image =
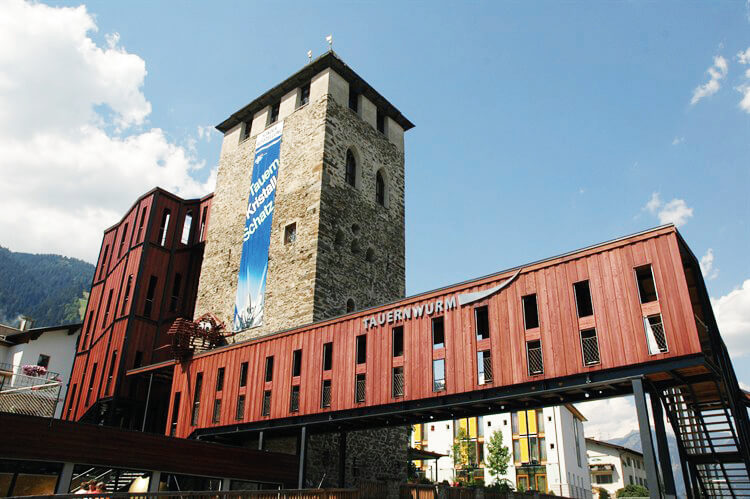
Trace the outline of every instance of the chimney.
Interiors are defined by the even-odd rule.
[[[25,331],[30,330],[33,324],[33,319],[29,317],[24,315],[20,315],[19,318],[19,328],[21,331]]]

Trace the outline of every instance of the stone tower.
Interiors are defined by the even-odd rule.
[[[405,297],[404,132],[414,126],[393,106],[332,52],[328,52],[232,115],[217,127],[224,135],[197,297],[196,317],[211,311],[227,324],[234,324],[237,332],[231,342],[253,338]],[[239,273],[244,273],[243,244],[253,175],[253,163],[263,166],[264,134],[281,129],[275,184],[263,191],[259,169],[253,192],[262,192],[261,201],[275,188],[271,216],[264,294],[253,303],[262,303],[262,320],[251,328],[239,327],[235,317]]]

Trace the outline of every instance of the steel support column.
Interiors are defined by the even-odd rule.
[[[298,455],[299,459],[297,489],[303,489],[305,484],[306,464],[307,431],[306,426],[302,426],[300,431],[298,449]]]
[[[260,431],[259,433],[258,442],[258,450],[264,450],[264,431]]]
[[[153,378],[153,372],[149,375],[149,380],[146,400],[145,403],[144,413],[142,423],[142,427],[141,432],[145,432],[146,428],[147,418],[149,407],[151,393]]]
[[[666,498],[669,499],[676,497],[676,492],[669,450],[663,416],[663,412],[661,400],[656,392],[651,390],[650,395],[651,406],[654,422],[654,428],[656,437],[661,476],[664,486],[664,493]]]
[[[347,433],[342,431],[339,435],[339,488],[345,488],[346,457]]]
[[[660,483],[656,460],[650,428],[648,412],[642,378],[632,378],[631,381],[638,420],[642,450],[647,473],[648,487],[651,499],[660,499]]]
[[[73,492],[70,489],[71,483],[73,476],[74,467],[74,463],[64,463],[56,488],[56,494],[68,494]]]

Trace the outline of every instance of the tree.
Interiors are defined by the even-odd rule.
[[[649,497],[649,490],[642,486],[634,484],[630,484],[623,488],[617,490],[616,495],[617,498],[624,497]]]
[[[452,448],[452,456],[454,463],[454,467],[457,471],[457,481],[465,485],[474,484],[473,471],[477,466],[476,459],[476,449],[472,444],[476,445],[469,438],[465,429],[459,427]]]
[[[610,499],[610,496],[607,490],[603,488],[600,487],[598,490],[598,498],[601,499]]]
[[[487,455],[486,460],[488,470],[495,476],[495,480],[499,481],[501,476],[507,474],[509,461],[510,461],[510,451],[507,447],[503,445],[503,437],[501,431],[495,431],[492,435],[487,445]]]

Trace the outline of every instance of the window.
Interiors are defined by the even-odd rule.
[[[285,227],[284,238],[284,244],[289,245],[293,244],[296,240],[297,231],[296,230],[296,223],[292,223]]]
[[[539,326],[539,322],[537,300],[536,294],[522,296],[522,301],[524,317],[524,324],[526,330],[538,328]]]
[[[143,362],[143,352],[139,350],[135,352],[134,359],[133,368],[137,368],[142,366]]]
[[[38,357],[37,366],[42,366],[40,367],[48,368],[49,366],[50,355],[41,354]]]
[[[111,288],[108,295],[108,297],[107,302],[103,319],[102,323],[102,327],[106,327],[105,326],[107,322],[111,304],[111,302],[113,294],[113,290]]]
[[[125,247],[125,242],[128,229],[128,223],[125,223],[123,231],[121,237],[120,248],[119,246],[118,256],[122,256],[123,251]]]
[[[365,364],[367,355],[366,350],[366,334],[356,336],[356,360],[357,364]]]
[[[301,375],[302,350],[298,349],[293,352],[292,365],[292,377],[297,377]]]
[[[271,382],[273,377],[273,371],[274,357],[272,356],[268,356],[267,358],[266,356],[265,369],[265,382]]]
[[[404,387],[405,383],[404,374],[404,368],[401,366],[392,368],[392,398],[399,398],[404,396]]]
[[[364,403],[366,398],[366,378],[365,374],[357,374],[355,378],[355,403]]]
[[[235,419],[237,420],[241,420],[244,418],[245,406],[245,396],[246,395],[242,394],[238,396],[236,410]]]
[[[662,320],[661,314],[656,314],[643,318],[649,352],[651,354],[666,353],[668,350],[664,328]]]
[[[252,120],[243,123],[243,127],[241,139],[243,141],[250,137],[251,133],[252,124]]]
[[[380,206],[385,206],[385,201],[386,193],[385,195],[386,187],[385,180],[383,175],[381,171],[376,172],[376,201]]]
[[[163,212],[162,218],[159,231],[158,240],[158,244],[161,246],[165,246],[171,213],[170,209],[165,209]]]
[[[212,417],[212,423],[217,424],[215,423],[219,423],[220,419],[221,411],[221,399],[215,399],[214,401]]]
[[[87,338],[90,334],[92,325],[94,321],[94,312],[90,310],[86,330],[86,336]],[[82,346],[82,348],[85,348],[85,337]]]
[[[587,366],[598,364],[600,361],[600,356],[598,344],[597,334],[595,329],[587,329],[580,332],[582,355],[584,365]]]
[[[130,295],[132,285],[133,275],[129,275],[126,283],[126,287],[123,299],[121,310],[121,315],[125,314],[127,307]]]
[[[657,301],[658,297],[656,289],[651,264],[635,268],[635,272],[640,300],[641,304]]]
[[[477,355],[478,383],[481,385],[491,383],[493,380],[493,376],[491,356],[490,350],[483,351],[479,351]]]
[[[358,100],[359,95],[355,90],[350,87],[350,89],[348,99],[348,105],[349,109],[350,109],[356,113],[358,112],[358,104],[359,98]]]
[[[108,253],[109,249],[109,245],[105,246],[105,247],[102,259],[102,265],[100,269],[99,278],[101,280],[104,274],[107,262]]]
[[[189,244],[192,224],[193,214],[192,210],[188,210],[185,216],[181,238],[181,243],[185,245]]]
[[[245,387],[247,383],[248,366],[248,362],[244,362],[241,364],[240,373],[240,387]]]
[[[93,391],[93,387],[97,369],[97,363],[94,363],[92,367],[91,374],[89,381],[89,385],[87,394],[86,399],[86,406],[90,405],[90,401],[91,395]]]
[[[140,219],[139,224],[137,236],[136,243],[141,241],[143,231],[144,223],[146,216],[147,211],[147,207],[144,207],[142,210]]]
[[[332,365],[332,342],[323,344],[323,371],[327,371],[331,369]]]
[[[331,380],[323,380],[322,384],[321,403],[321,408],[331,408]]]
[[[350,299],[347,300],[346,305],[346,312],[349,313],[355,311],[355,304],[354,300],[350,298]]]
[[[545,433],[544,416],[543,410],[539,408],[536,412],[537,420],[537,432],[540,433]]]
[[[290,406],[290,412],[294,413],[299,411],[299,403],[300,389],[299,385],[295,385],[291,387]]]
[[[346,158],[345,175],[345,179],[346,183],[353,187],[356,187],[356,170],[357,166],[356,164],[356,160],[351,150],[347,150]]]
[[[393,328],[392,332],[393,342],[392,353],[393,357],[400,357],[404,355],[403,327],[402,325],[397,327]]]
[[[577,463],[580,468],[581,466],[581,452],[580,443],[579,426],[578,422],[574,419],[574,429],[575,443]]]
[[[300,88],[299,99],[299,106],[303,106],[309,102],[310,92],[310,81]]]
[[[178,306],[179,298],[181,283],[181,274],[176,273],[174,277],[172,292],[171,294],[169,312],[175,312]]]
[[[280,102],[277,102],[271,106],[271,108],[269,118],[269,125],[277,122],[279,118],[280,106]]]
[[[385,133],[385,117],[380,109],[377,110],[376,120],[377,130],[382,133]]]
[[[445,371],[445,359],[433,359],[433,391],[437,392],[440,391],[444,391],[446,388]]]
[[[205,225],[206,227],[207,211],[208,207],[203,207],[201,219],[200,228],[199,241],[201,241],[204,239]]]
[[[489,328],[488,309],[486,305],[482,307],[478,307],[474,309],[475,323],[477,340],[487,339],[490,337]]]
[[[156,276],[152,275],[149,280],[145,302],[144,309],[144,316],[150,319],[152,312],[153,308],[154,296],[158,279]]]
[[[181,399],[181,392],[176,392],[174,397],[171,417],[170,426],[170,430],[169,435],[173,437],[176,433],[176,430],[179,418],[179,411]]]
[[[444,319],[441,315],[441,317],[432,318],[432,327],[433,349],[441,349],[445,347],[444,336]]]
[[[68,406],[66,419],[69,420],[71,419],[72,410],[75,400],[76,392],[77,388],[77,384],[73,384],[70,394],[70,402]]]
[[[574,284],[574,291],[576,302],[578,317],[581,318],[593,315],[593,308],[590,291],[589,282],[590,281],[586,280]]]
[[[271,397],[272,393],[271,390],[265,390],[263,395],[262,408],[262,416],[269,416],[271,409]]]
[[[543,366],[543,359],[540,339],[527,342],[527,351],[528,371],[530,376],[535,375],[543,374],[544,371]]]
[[[220,367],[217,371],[216,388],[216,392],[221,392],[223,389],[225,374],[225,367]]]
[[[112,354],[107,380],[105,388],[105,395],[110,393],[110,388],[113,377],[115,367],[117,358],[117,350],[114,350]]]

